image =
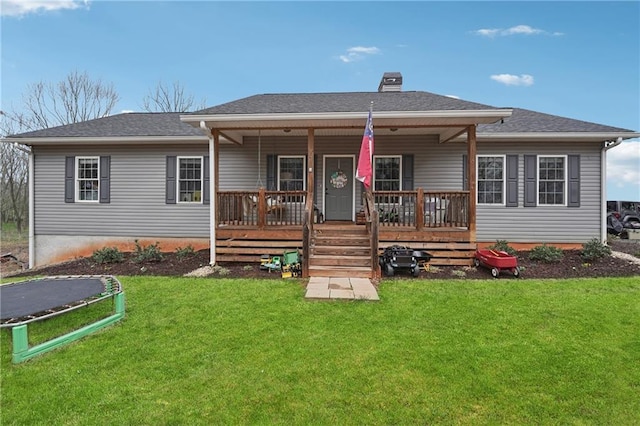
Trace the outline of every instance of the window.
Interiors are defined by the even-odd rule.
[[[305,190],[305,156],[278,156],[278,190],[283,191],[301,191]],[[288,197],[287,196],[286,201],[293,202],[302,202],[304,197],[298,196]]]
[[[99,202],[99,162],[100,164],[99,157],[76,157],[76,177],[76,195],[77,193],[76,201],[81,202]]]
[[[477,157],[477,204],[495,204],[504,205],[505,183],[504,175],[505,167],[505,156],[487,156],[483,155]]]
[[[374,156],[374,182],[373,187],[374,191],[401,191],[401,170],[402,156]],[[380,196],[375,198],[377,203],[398,203],[400,199],[396,196]]]
[[[202,162],[203,161],[202,157],[178,157],[178,177],[178,201],[181,202],[202,203],[202,187],[203,183]]]
[[[538,205],[565,205],[566,179],[567,168],[566,165],[567,156],[538,156]]]

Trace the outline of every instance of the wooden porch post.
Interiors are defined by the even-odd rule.
[[[315,153],[315,145],[314,128],[308,128],[307,160],[307,194],[305,210],[305,216],[303,220],[303,245],[302,268],[302,277],[309,277],[309,264],[310,248],[311,244],[310,240],[312,236],[314,217],[315,170],[315,163],[314,159]]]
[[[313,127],[308,129],[307,164],[307,194],[306,207],[309,212],[309,223],[313,225],[314,191],[315,193],[315,178],[314,180],[315,172],[314,168],[315,142],[314,131]]]
[[[470,236],[471,242],[475,243],[476,239],[476,182],[477,178],[476,173],[476,155],[477,151],[476,142],[476,125],[472,125],[468,127],[467,136],[467,152],[468,162],[467,167],[469,187],[469,213],[468,222],[469,220],[468,228],[470,232]]]
[[[266,224],[266,216],[267,212],[266,203],[266,191],[264,187],[260,187],[259,190],[257,209],[257,224],[260,229],[264,228]]]

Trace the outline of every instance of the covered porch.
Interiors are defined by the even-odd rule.
[[[400,190],[388,190],[382,185],[374,185],[371,192],[364,191],[361,183],[354,180],[355,164],[367,116],[366,112],[278,114],[207,114],[183,116],[183,120],[199,126],[209,137],[209,155],[211,174],[211,262],[222,261],[259,262],[261,254],[281,255],[284,249],[299,249],[302,255],[304,276],[314,275],[314,266],[334,269],[326,273],[340,273],[339,268],[352,273],[360,268],[368,270],[362,276],[379,277],[378,252],[388,246],[398,244],[428,250],[434,257],[432,264],[470,265],[476,240],[476,204],[474,195],[476,186],[476,125],[482,123],[491,123],[509,115],[511,110],[492,109],[464,111],[377,111],[373,115],[376,149],[393,153],[395,139],[415,150],[424,150],[433,145],[455,165],[447,172],[459,182],[444,189],[425,188],[420,179],[399,185]],[[252,145],[258,155],[257,163],[247,164],[247,173],[258,171],[258,181],[262,175],[266,184],[234,190],[222,189],[226,176],[220,174],[221,144],[233,145],[236,153]],[[270,158],[260,150],[265,139],[270,147],[280,147],[279,155],[295,149],[297,155],[305,158],[302,183],[296,190],[283,189],[281,176],[275,179],[259,171]],[[331,182],[336,176],[328,161],[342,158],[353,167],[339,166],[351,186],[342,195],[347,204],[344,217],[330,213]],[[326,238],[332,233],[343,248],[336,248],[337,256],[328,254],[334,244]],[[456,146],[456,156],[450,155],[445,145]],[[416,171],[426,166],[422,160],[414,162]],[[352,260],[344,258],[352,252],[357,253]],[[342,188],[339,180],[333,188]]]

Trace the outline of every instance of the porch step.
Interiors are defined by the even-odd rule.
[[[371,260],[370,256],[363,256],[344,254],[346,255],[318,255],[312,254],[310,258],[310,264],[316,266],[344,266],[365,267],[369,267]]]
[[[371,267],[357,267],[349,266],[351,267],[337,266],[324,266],[310,265],[309,270],[309,275],[312,277],[338,277],[361,278],[371,278]]]
[[[349,236],[345,235],[337,236],[326,236],[317,236],[313,238],[312,244],[319,247],[324,246],[346,246],[369,247],[370,243],[368,236]]]
[[[370,248],[367,241],[367,246],[361,245],[327,245],[327,244],[311,246],[311,255],[323,255],[346,256],[352,255],[355,256],[370,256]]]
[[[352,224],[324,224],[315,227],[310,245],[309,270],[310,276],[349,277],[356,277],[371,278],[371,258],[370,241],[365,227]]]

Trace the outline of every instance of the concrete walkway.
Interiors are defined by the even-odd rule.
[[[365,278],[310,277],[305,296],[306,299],[326,300],[331,299],[358,300],[380,300],[377,292],[370,279]]]

